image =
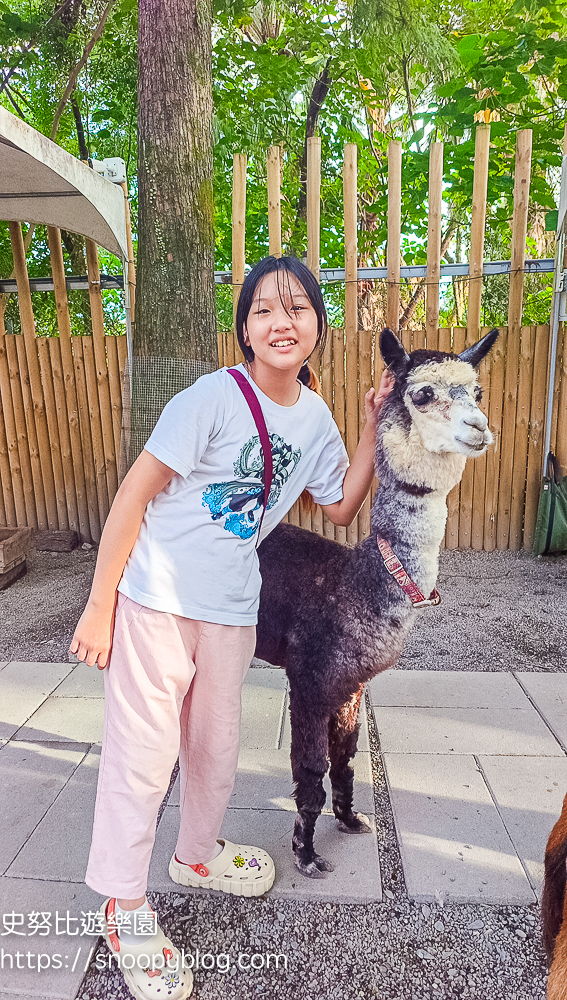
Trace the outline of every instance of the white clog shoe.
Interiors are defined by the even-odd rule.
[[[173,854],[169,867],[169,874],[173,881],[186,886],[210,888],[237,895],[249,897],[261,895],[272,887],[275,876],[275,868],[273,860],[264,850],[250,846],[236,845],[228,841],[219,839],[218,843],[222,845],[222,852],[207,864],[189,865],[182,862]]]

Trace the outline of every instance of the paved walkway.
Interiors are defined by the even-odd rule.
[[[429,671],[392,671],[371,681],[370,694],[386,770],[408,892],[413,899],[529,904],[541,893],[543,850],[567,789],[567,676],[556,674],[494,674]],[[0,999],[73,1000],[98,937],[89,933],[89,914],[97,909],[100,898],[82,883],[88,850],[102,729],[102,674],[82,664],[0,663],[0,803],[4,822],[0,848]],[[244,689],[242,743],[237,780],[222,832],[230,840],[263,845],[274,857],[278,874],[272,892],[280,897],[352,903],[382,899],[377,838],[339,834],[329,808],[317,823],[317,849],[337,865],[325,880],[304,880],[293,866],[290,844],[294,817],[290,768],[286,678],[280,669],[253,668]],[[175,785],[160,820],[150,875],[150,889],[172,889],[167,870],[177,827],[178,795]],[[356,762],[356,808],[374,818],[369,741],[364,722]]]

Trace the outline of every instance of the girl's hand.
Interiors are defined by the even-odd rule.
[[[114,614],[114,607],[109,614],[108,610],[102,611],[93,606],[89,600],[76,627],[69,651],[77,655],[78,660],[92,666],[96,665],[99,670],[104,669],[107,664],[112,642],[112,634]]]
[[[381,407],[385,399],[392,390],[395,383],[395,377],[389,369],[384,369],[377,393],[373,387],[365,394],[365,411],[367,421],[376,425]]]

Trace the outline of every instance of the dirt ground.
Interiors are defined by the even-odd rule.
[[[525,552],[475,552],[471,550],[443,550],[440,555],[439,590],[443,599],[440,607],[420,611],[398,668],[406,669],[505,670],[567,671],[567,556],[535,557]],[[79,548],[69,553],[36,552],[29,558],[27,575],[0,593],[0,660],[66,662],[74,629],[87,601],[98,551]]]

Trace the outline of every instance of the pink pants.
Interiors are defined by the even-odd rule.
[[[189,865],[208,861],[212,855],[233,786],[238,759],[242,685],[255,649],[255,627],[212,624],[146,608],[118,593],[110,664],[105,671],[105,714],[103,744],[96,801],[92,841],[86,877],[87,885],[105,895],[132,899],[144,896],[158,813],[178,755],[180,762],[180,828],[176,851],[178,858]]]

